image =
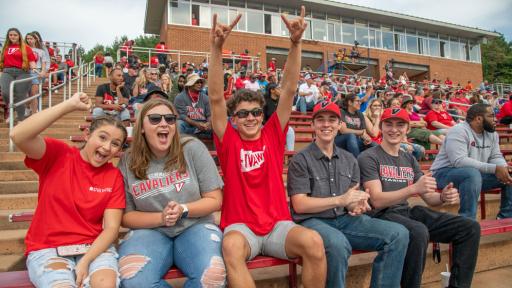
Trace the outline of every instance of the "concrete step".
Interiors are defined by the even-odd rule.
[[[26,257],[22,254],[24,253],[16,253],[18,254],[4,255],[0,255],[0,273],[2,272],[15,271],[26,270]]]
[[[512,281],[512,266],[508,266],[500,268],[479,272],[474,275],[471,287],[474,288],[510,288]],[[422,288],[436,288],[441,287],[441,281],[437,281],[422,286]]]
[[[0,181],[0,195],[16,194],[31,193],[37,193],[38,191],[38,183],[37,179],[32,181]]]
[[[36,173],[32,170],[0,170],[0,182],[5,181],[37,181],[38,177]]]
[[[4,195],[0,194],[0,209],[7,210],[33,209],[36,207],[37,203],[38,193],[22,193],[20,194],[10,194]]]
[[[24,164],[23,160],[8,161],[0,160],[0,170],[22,170],[27,169],[25,165]]]
[[[25,157],[25,154],[20,152],[0,152],[0,161],[23,161]]]
[[[32,212],[35,210],[33,209],[19,209],[17,210],[0,210],[0,230],[5,230],[24,229],[28,229],[29,226],[31,222],[27,221],[23,222],[10,222],[9,219],[9,215],[14,214],[12,213],[28,212]]]
[[[0,236],[0,255],[7,255],[20,254],[24,253],[25,249],[24,240],[27,230],[28,229],[16,229],[14,230],[3,230]]]

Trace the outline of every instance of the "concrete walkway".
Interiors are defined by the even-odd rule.
[[[507,267],[501,268],[484,272],[477,273],[473,279],[472,288],[508,288],[512,287],[512,265]],[[422,285],[422,288],[440,288],[440,282],[435,282],[427,285]]]

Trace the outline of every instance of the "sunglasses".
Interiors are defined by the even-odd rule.
[[[248,110],[243,109],[234,113],[234,116],[236,116],[239,118],[247,118],[249,114],[249,113],[253,115],[255,117],[261,116],[263,112],[263,109],[261,108],[254,108],[256,109]]]
[[[165,115],[159,114],[148,114],[147,116],[149,120],[149,121],[152,125],[156,125],[160,123],[162,119],[163,118],[167,124],[171,125],[176,123],[177,116],[173,114],[163,114]]]

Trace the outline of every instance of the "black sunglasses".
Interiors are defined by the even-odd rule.
[[[163,114],[165,115],[159,114],[148,114],[147,116],[149,120],[149,121],[152,125],[156,125],[160,123],[162,119],[163,118],[167,124],[171,125],[176,123],[177,116],[173,114]]]
[[[243,109],[234,113],[234,116],[236,116],[239,118],[247,118],[249,115],[249,113],[253,115],[255,117],[261,116],[263,112],[263,109],[261,108],[254,108],[256,109],[248,110]]]

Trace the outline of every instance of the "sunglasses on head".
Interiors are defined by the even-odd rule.
[[[160,123],[163,117],[166,123],[170,125],[175,124],[177,117],[176,115],[172,114],[148,114],[147,116],[149,120],[149,121],[152,125],[156,125]]]
[[[239,118],[247,118],[249,114],[249,113],[253,115],[255,117],[261,116],[263,112],[263,109],[261,108],[254,108],[256,109],[248,110],[243,109],[234,113],[234,116],[236,116]]]

